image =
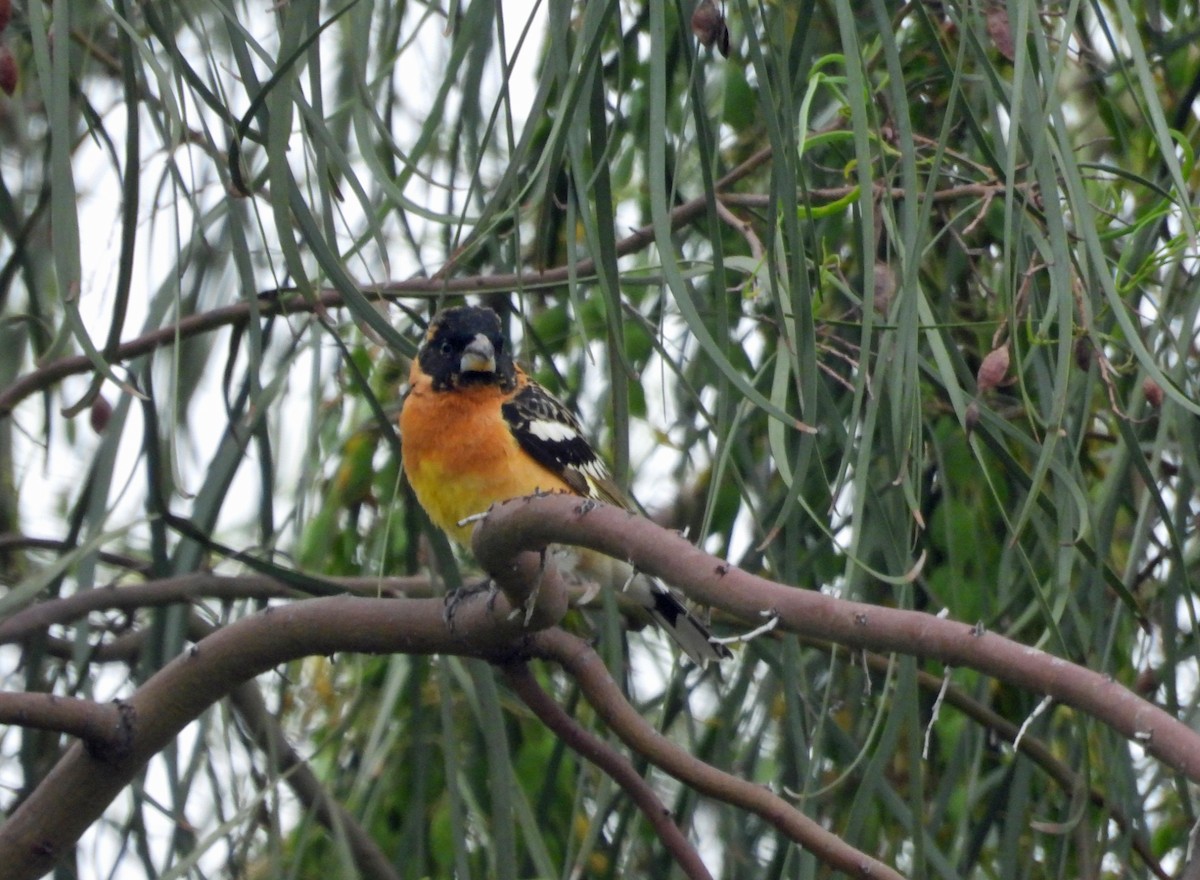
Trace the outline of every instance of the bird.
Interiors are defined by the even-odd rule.
[[[537,494],[565,493],[637,511],[634,501],[614,482],[609,469],[587,440],[575,414],[515,363],[497,313],[488,307],[466,305],[445,308],[432,317],[414,358],[399,418],[403,468],[416,497],[432,522],[460,545],[469,549],[475,519],[496,503]],[[634,570],[631,564],[588,549],[572,548],[570,561],[564,567],[561,552],[554,556],[566,575],[592,587],[624,589],[699,667],[732,654],[660,580]]]

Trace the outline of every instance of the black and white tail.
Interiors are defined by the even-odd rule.
[[[716,639],[707,628],[683,603],[670,589],[657,580],[644,575],[638,575],[631,584],[628,591],[643,602],[649,613],[655,621],[693,662],[702,667],[711,661],[719,661],[733,656],[727,646]]]

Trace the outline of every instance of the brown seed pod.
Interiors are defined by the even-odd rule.
[[[0,43],[0,90],[11,96],[16,90],[19,80],[19,71],[16,60],[9,46],[5,43]]]
[[[1142,388],[1147,401],[1150,405],[1156,409],[1161,408],[1164,398],[1164,392],[1162,388],[1156,381],[1148,377],[1143,380]]]
[[[1010,363],[1010,356],[1007,344],[998,347],[987,354],[983,360],[977,373],[977,390],[981,395],[1004,382]]]
[[[724,57],[728,57],[730,49],[730,37],[726,19],[721,11],[713,0],[701,0],[692,15],[691,23],[694,35],[705,48],[712,48],[714,44]]]
[[[98,394],[94,399],[91,405],[89,416],[91,428],[98,434],[103,434],[112,415],[113,410],[112,406],[109,402],[102,394]]]
[[[1003,4],[997,4],[988,9],[986,16],[986,27],[988,35],[998,52],[1011,63],[1015,60],[1015,47],[1010,22],[1007,11]]]

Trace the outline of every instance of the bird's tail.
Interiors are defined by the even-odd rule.
[[[711,661],[719,661],[733,656],[727,646],[716,639],[708,629],[683,603],[672,591],[658,580],[644,576],[638,576],[630,590],[635,590],[639,581],[645,582],[644,595],[638,597],[645,599],[647,610],[655,621],[693,662],[702,667]]]
[[[620,590],[646,613],[680,648],[693,662],[702,667],[709,662],[722,660],[733,656],[727,646],[715,638],[707,628],[666,585],[654,578],[636,571],[629,563],[589,550],[580,551],[576,548],[552,544],[555,563],[561,575],[570,581],[589,585],[595,589],[607,586]]]

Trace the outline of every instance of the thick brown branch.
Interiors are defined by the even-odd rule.
[[[121,705],[129,732],[127,747],[98,754],[76,743],[0,829],[0,863],[11,880],[39,877],[51,868],[58,857],[70,850],[83,832],[156,753],[169,743],[187,723],[243,682],[282,663],[310,655],[330,655],[338,652],[431,654],[444,653],[483,657],[498,661],[512,656],[528,635],[523,611],[517,613],[502,595],[490,597],[479,594],[458,601],[448,626],[442,600],[376,599],[341,597],[313,599],[266,610],[223,627],[163,668]],[[541,603],[565,607],[565,600],[544,582],[533,619],[547,619]]]
[[[743,571],[698,549],[676,533],[606,504],[582,509],[577,500],[566,496],[547,496],[498,504],[477,527],[473,542],[476,557],[486,569],[500,564],[519,547],[536,547],[555,542],[581,545],[633,562],[639,569],[675,585],[695,601],[712,606],[756,627],[766,615],[778,615],[780,626],[800,635],[830,640],[849,647],[930,657],[952,666],[972,668],[1035,693],[1051,696],[1100,720],[1195,782],[1200,782],[1200,734],[1106,676],[975,626],[919,612],[901,610],[838,599],[815,591],[785,586]]]
[[[851,846],[766,788],[713,767],[692,755],[659,733],[627,701],[597,654],[582,640],[559,629],[539,633],[532,641],[538,654],[558,663],[576,679],[585,697],[609,727],[628,747],[680,781],[713,798],[754,812],[826,864],[851,876],[902,880],[902,874]]]
[[[646,780],[642,778],[629,760],[582,726],[556,703],[540,686],[525,662],[500,667],[509,686],[542,722],[570,747],[602,770],[622,788],[646,818],[658,837],[687,876],[693,880],[712,880],[712,876],[693,847],[674,821],[670,813]]]

